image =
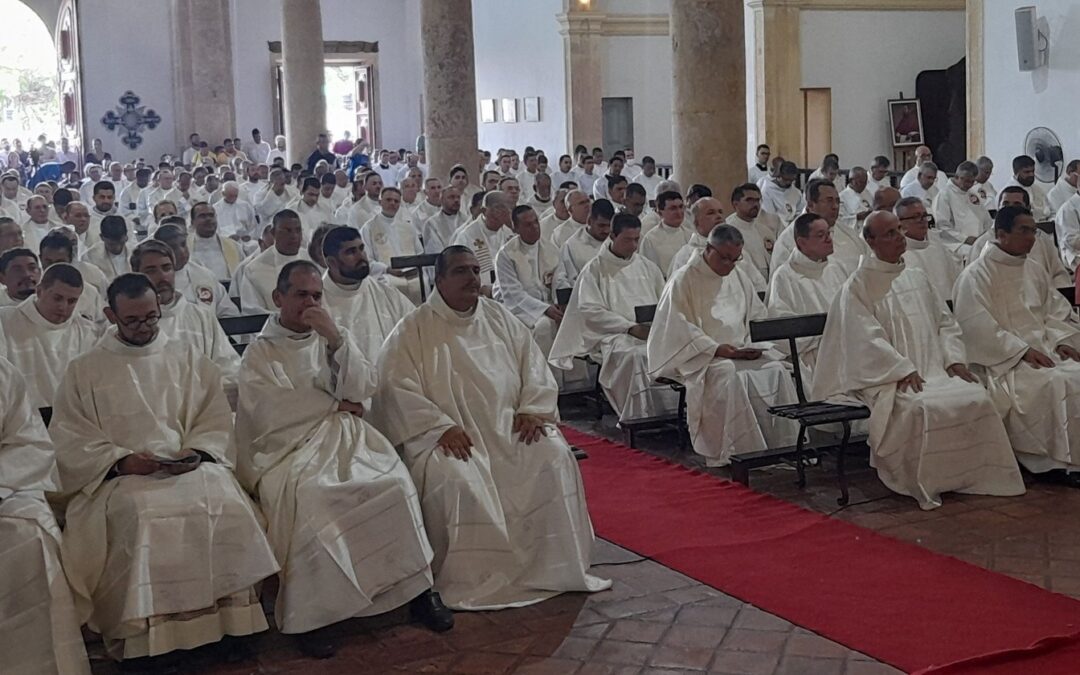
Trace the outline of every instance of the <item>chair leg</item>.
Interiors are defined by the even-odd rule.
[[[843,506],[847,505],[849,501],[848,482],[845,464],[847,446],[850,436],[850,422],[843,422],[843,434],[840,446],[837,452],[837,473],[841,494],[837,501],[838,505]]]
[[[635,436],[634,431],[630,428],[624,428],[623,430],[624,442],[627,446],[633,449],[636,448],[635,441]]]
[[[801,489],[806,487],[806,482],[804,448],[806,433],[806,428],[800,424],[795,453],[795,458],[797,474],[797,486]]]
[[[686,391],[684,387],[679,393],[678,411],[680,443],[680,451],[686,451],[691,444],[690,435],[687,418]]]

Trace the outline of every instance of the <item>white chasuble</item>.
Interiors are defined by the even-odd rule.
[[[75,313],[66,321],[60,324],[54,324],[45,319],[38,310],[35,303],[34,295],[17,306],[0,312],[0,355],[4,356],[23,374],[31,404],[36,408],[52,406],[55,392],[71,360],[92,348],[98,339],[97,328],[83,317]]]
[[[940,241],[930,232],[926,240],[906,239],[907,250],[902,257],[907,270],[919,270],[925,274],[938,297],[942,299],[952,298],[954,284],[961,270],[961,266],[956,256]]]
[[[379,392],[375,403],[376,425],[402,452],[421,497],[425,524],[434,553],[435,588],[451,608],[475,610],[525,606],[567,591],[597,591],[610,587],[610,583],[587,574],[594,538],[577,463],[557,427],[557,390],[551,371],[525,326],[497,302],[481,297],[472,313],[459,313],[447,306],[437,291],[427,301],[398,324],[379,356]],[[471,458],[464,462],[444,453],[436,444],[443,433],[457,425],[472,439]],[[516,414],[535,415],[547,421],[539,441],[527,446],[512,430]]]
[[[770,317],[798,316],[828,312],[834,298],[848,276],[831,257],[824,261],[812,260],[796,248],[787,261],[776,270],[771,281],[767,298],[768,313]],[[804,392],[811,392],[812,372],[817,360],[820,336],[799,338],[797,342],[799,356],[803,366]],[[777,344],[779,350],[786,352],[788,348],[786,342]]]
[[[239,287],[239,295],[241,302],[241,310],[243,314],[272,313],[275,309],[272,296],[280,271],[287,263],[297,260],[310,260],[302,246],[295,255],[288,255],[278,252],[275,246],[271,246],[243,263],[243,273],[238,275],[234,281]]]
[[[194,346],[198,352],[210,359],[220,370],[225,391],[235,390],[240,359],[211,308],[206,305],[192,303],[176,292],[173,304],[160,306],[162,316],[159,325],[159,333],[173,342],[178,342]]]
[[[948,366],[968,363],[958,325],[923,273],[867,256],[834,299],[824,331],[814,379],[813,399],[853,396],[870,408],[869,435],[871,462],[883,483],[895,492],[913,497],[924,510],[939,507],[943,492],[1012,496],[1024,493],[1024,485],[1003,426],[988,393],[980,384],[947,375]],[[897,382],[915,371],[925,382],[922,392],[898,390]]]
[[[414,304],[403,294],[390,285],[378,282],[369,276],[354,286],[339,286],[330,276],[328,272],[323,274],[323,304],[335,323],[347,330],[364,355],[373,363],[386,338],[401,319],[415,308]]]

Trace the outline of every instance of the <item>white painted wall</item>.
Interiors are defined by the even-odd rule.
[[[156,161],[162,153],[174,152],[174,101],[171,12],[165,2],[130,2],[126,0],[79,0],[79,10],[83,96],[87,143],[94,137],[102,138],[105,149],[118,159],[141,157]],[[155,110],[163,119],[155,130],[143,132],[144,143],[133,152],[121,143],[117,132],[110,132],[101,123],[102,116],[117,106],[119,97],[128,89],[140,97],[142,104]]]
[[[833,151],[839,155],[842,167],[868,163],[876,154],[892,155],[886,102],[903,91],[906,96],[915,96],[916,76],[923,70],[945,69],[965,56],[965,13],[960,11],[800,11],[800,35],[803,87],[827,87],[832,89],[832,131]],[[985,44],[1001,47],[988,36]],[[996,6],[1001,0],[994,0],[986,6]]]
[[[672,93],[671,38],[667,36],[632,36],[628,37],[606,37],[602,49],[602,97],[629,97],[633,99],[634,128],[634,151],[638,159],[649,154],[659,163],[666,164],[672,162]]]
[[[1080,42],[1075,38],[1080,32],[1080,3],[1073,0],[995,0],[984,5],[984,67],[985,141],[987,154],[995,163],[994,183],[1000,186],[1011,178],[1011,159],[1023,152],[1024,137],[1029,130],[1037,126],[1045,126],[1056,132],[1063,148],[1066,162],[1080,156],[1080,128],[1077,124],[1076,110],[1080,101]],[[1017,7],[1034,5],[1049,29],[1050,53],[1048,67],[1032,72],[1019,71],[1015,34],[1014,11]]]
[[[567,127],[563,43],[556,18],[562,8],[562,0],[473,0],[474,42],[477,99],[518,98],[518,123],[503,123],[500,109],[495,123],[481,123],[478,103],[477,120],[480,147],[493,152],[502,147],[515,148],[520,152],[528,145],[544,149],[552,165],[556,165],[558,156],[566,152],[566,131]],[[524,123],[524,97],[540,96],[540,122]]]

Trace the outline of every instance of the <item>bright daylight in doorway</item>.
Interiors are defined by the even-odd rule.
[[[4,38],[0,42],[0,137],[12,140],[16,138],[32,142],[37,135],[44,132],[51,137],[58,135],[61,127],[61,119],[58,94],[56,53],[52,38],[42,20],[25,4],[19,0],[0,0],[0,16],[4,17]]]

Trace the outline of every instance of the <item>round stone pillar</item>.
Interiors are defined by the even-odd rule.
[[[427,159],[430,169],[429,175],[447,181],[450,170],[456,163],[467,167],[471,183],[479,183],[476,173],[478,142],[472,11],[472,0],[421,0],[420,24],[423,60],[424,112],[424,125]]]
[[[284,125],[289,163],[304,163],[314,149],[318,134],[326,131],[326,105],[324,89],[324,52],[320,0],[282,0],[282,42]]]
[[[673,176],[686,190],[691,184],[699,183],[710,187],[718,198],[726,204],[733,188],[747,181],[745,71],[743,2],[730,0],[671,0],[670,27],[673,49]]]

